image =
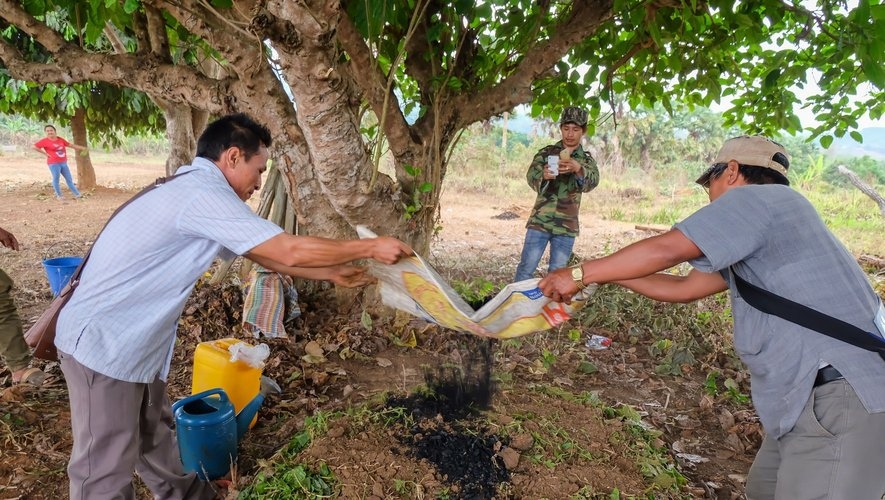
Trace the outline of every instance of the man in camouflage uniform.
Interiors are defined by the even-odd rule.
[[[581,140],[586,132],[587,112],[583,109],[571,106],[564,109],[560,118],[561,141],[541,149],[534,157],[526,176],[529,185],[538,193],[532,212],[526,225],[527,231],[521,257],[514,281],[520,281],[532,278],[548,244],[550,245],[549,271],[565,267],[571,254],[575,239],[579,232],[579,211],[582,193],[589,192],[599,184],[599,171],[596,163],[590,154],[582,149]],[[549,156],[560,157],[558,175],[551,171],[548,161]]]

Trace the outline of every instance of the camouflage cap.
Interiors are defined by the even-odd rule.
[[[560,121],[560,126],[569,123],[573,123],[583,128],[587,127],[588,115],[587,111],[579,107],[574,106],[570,106],[563,109]]]

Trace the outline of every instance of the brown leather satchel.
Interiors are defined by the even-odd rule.
[[[73,274],[69,282],[62,290],[50,303],[47,309],[41,314],[33,325],[25,332],[24,337],[27,344],[34,349],[33,356],[41,359],[51,361],[58,361],[57,350],[54,343],[56,332],[56,328],[58,317],[62,309],[70,299],[79,282],[82,271],[91,253],[92,247],[90,247],[79,266]],[[172,179],[188,172],[170,177],[161,177],[121,205],[109,218],[104,227],[125,207],[140,196]]]
[[[25,342],[34,349],[33,356],[37,358],[49,361],[58,361],[57,351],[54,342],[58,317],[60,312],[72,295],[73,291],[79,283],[79,276],[85,260],[78,267],[71,280],[51,302],[48,307],[38,318],[34,324],[24,334]]]

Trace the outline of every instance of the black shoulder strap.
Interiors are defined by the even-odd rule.
[[[804,327],[861,348],[879,353],[881,357],[885,360],[885,341],[880,336],[865,331],[851,324],[780,296],[750,283],[742,278],[731,268],[730,270],[740,296],[751,306],[765,313],[774,315]]]

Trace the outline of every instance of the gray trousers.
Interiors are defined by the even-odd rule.
[[[7,274],[0,268],[0,352],[11,373],[27,367],[31,360],[30,351],[24,339],[21,321],[11,294],[13,283]]]
[[[842,500],[880,500],[885,492],[885,413],[868,413],[849,384],[844,379],[828,383],[815,388],[794,428],[779,439],[765,437],[748,476],[746,495],[749,500],[802,500],[819,499]]]
[[[137,473],[150,489],[156,499],[211,499],[217,496],[211,484],[200,480],[195,473],[184,473],[173,429],[173,419],[165,383],[158,378],[149,384],[125,382],[102,375],[82,365],[67,353],[59,352],[60,363],[69,391],[73,437],[73,449],[68,468],[71,500],[134,499],[133,472]]]

